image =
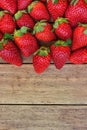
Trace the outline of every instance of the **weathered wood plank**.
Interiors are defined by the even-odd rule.
[[[0,64],[0,103],[4,103],[19,104],[42,104],[81,104],[87,104],[87,65],[70,65],[72,64],[65,65],[63,69],[61,70],[60,71],[55,69],[54,65],[51,65],[46,72],[40,75],[36,74],[33,70],[33,69],[32,65],[30,65],[26,64],[19,68],[11,65],[5,65]]]
[[[87,107],[75,107],[61,106],[63,107],[55,106],[0,106],[0,130],[87,130]]]

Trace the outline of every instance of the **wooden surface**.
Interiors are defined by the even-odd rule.
[[[4,61],[0,60],[0,130],[87,130],[87,78],[87,64],[79,65],[75,65],[68,63],[60,70],[56,70],[53,63],[52,62],[50,66],[43,74],[39,75],[35,73],[32,64],[32,60],[30,56],[29,60],[27,57],[27,59],[23,58],[24,59],[24,63],[22,67],[17,67],[13,65],[7,64]]]

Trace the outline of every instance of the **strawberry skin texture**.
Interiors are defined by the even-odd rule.
[[[36,20],[45,20],[49,21],[50,20],[50,16],[47,9],[46,8],[46,7],[43,3],[39,1],[34,1],[36,2],[32,2],[30,5],[29,7],[28,5],[28,12],[30,13],[31,17],[32,17]],[[34,3],[35,3],[35,4],[34,5]]]
[[[56,3],[53,3],[53,0],[48,0],[47,5],[49,11],[53,19],[55,20],[59,17],[62,17],[64,14],[68,5],[68,4],[67,0],[60,0]],[[57,0],[55,0],[55,1],[56,1]]]
[[[47,56],[39,56],[37,53],[35,56],[34,54],[33,61],[34,70],[39,74],[43,72],[47,69],[50,64],[51,60],[51,57],[49,53]]]
[[[70,55],[70,47],[68,46],[58,46],[52,45],[51,48],[51,52],[52,58],[57,69],[60,69],[64,66],[65,62],[69,59]]]
[[[23,55],[23,56],[28,57],[32,54],[38,49],[38,45],[36,40],[34,36],[33,36],[28,32],[29,33],[24,34],[21,36],[14,36],[14,38],[15,42],[20,49]]]
[[[44,30],[39,32],[37,32],[35,33],[35,37],[39,40],[45,42],[50,42],[56,39],[56,37],[54,33],[52,31],[52,25],[48,23],[46,23],[45,27],[44,25]]]
[[[18,0],[18,10],[22,10],[26,9],[28,5],[33,1],[31,0]]]
[[[77,5],[70,4],[67,9],[65,15],[66,19],[67,17],[72,27],[76,27],[80,21],[82,23],[87,23],[87,2],[86,4],[85,0],[80,0],[75,4]]]
[[[87,48],[82,48],[80,49],[79,49],[73,52],[70,57],[70,62],[76,64],[80,64],[87,63]]]
[[[0,49],[0,57],[2,57],[2,59],[9,63],[19,66],[23,65],[22,64],[22,58],[21,57],[18,49],[13,42],[14,41],[9,40],[8,43],[3,43],[3,49]]]
[[[58,28],[55,29],[55,32],[57,36],[63,40],[66,40],[72,37],[72,30],[69,24],[65,23],[63,23],[59,25]]]
[[[11,33],[9,34],[13,33],[16,27],[16,26],[15,22],[10,14],[6,13],[5,12],[3,16],[0,16],[0,31],[3,33]]]
[[[73,51],[82,47],[86,46],[87,44],[87,34],[84,34],[85,29],[87,29],[87,27],[81,26],[79,26],[75,28],[73,35],[72,48]]]
[[[0,8],[5,9],[3,10],[8,10],[12,15],[16,13],[17,9],[17,1],[15,0],[2,0],[4,1],[0,0]]]
[[[22,13],[22,15],[18,20],[17,18],[16,22],[19,28],[20,27],[21,28],[23,26],[25,26],[32,29],[33,28],[35,24],[33,20],[28,13]]]

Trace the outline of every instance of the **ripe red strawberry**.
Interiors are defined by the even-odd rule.
[[[30,16],[26,11],[22,10],[23,11],[18,11],[15,15],[16,22],[19,28],[20,27],[21,28],[23,26],[25,26],[32,29],[33,28],[35,23],[34,22],[32,18]]]
[[[72,27],[73,27],[77,26],[79,22],[83,23],[87,23],[87,1],[85,0],[72,0],[71,3],[67,9],[65,15],[66,19],[67,17],[69,21]]]
[[[75,28],[73,35],[72,48],[72,50],[74,50],[78,49],[87,45],[87,25],[86,24],[83,24],[79,25],[79,26]]]
[[[49,42],[56,39],[56,37],[54,33],[52,31],[52,25],[45,21],[39,21],[41,22],[37,22],[34,27],[34,32],[37,39],[44,42]]]
[[[61,69],[64,65],[67,60],[69,59],[70,55],[70,48],[68,44],[70,43],[60,40],[59,40],[52,45],[51,46],[51,52],[52,58],[57,69]]]
[[[50,18],[48,11],[43,3],[39,1],[35,1],[31,3],[28,7],[28,11],[32,17],[36,20],[49,20]]]
[[[28,6],[32,1],[33,0],[18,0],[18,10],[23,10],[27,8]]]
[[[68,5],[68,4],[67,0],[48,0],[47,5],[49,11],[52,16],[52,17],[55,21],[58,17],[62,17],[63,16]]]
[[[17,12],[17,1],[15,0],[0,0],[0,8],[5,9],[3,10],[8,10],[12,15],[15,14],[16,10]]]
[[[15,42],[20,49],[23,55],[23,56],[28,57],[32,54],[38,49],[38,45],[36,40],[34,36],[32,36],[32,34],[27,31],[27,27],[22,27],[22,28],[16,31],[15,30],[14,37]]]
[[[36,53],[33,57],[33,62],[34,70],[39,74],[43,72],[47,69],[50,64],[51,60],[50,51],[49,53],[48,48],[42,47],[36,52]]]
[[[71,27],[68,22],[69,21],[65,18],[60,17],[59,19],[58,17],[53,26],[55,30],[56,35],[63,40],[66,40],[71,38],[72,36],[72,31]]]
[[[87,63],[87,48],[82,48],[80,49],[79,49],[73,52],[70,57],[70,61],[75,64],[78,64]]]
[[[7,62],[15,65],[20,66],[22,65],[22,59],[19,52],[18,48],[17,48],[12,40],[5,40],[3,39],[0,43],[0,57]]]
[[[2,11],[0,11],[0,31],[3,33],[13,33],[16,27],[16,26],[15,22],[13,18],[9,13]]]

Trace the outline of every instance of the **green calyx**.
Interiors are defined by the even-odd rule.
[[[0,49],[3,49],[4,47],[8,42],[8,40],[2,39],[0,42]]]
[[[28,7],[28,13],[30,13],[35,5],[39,2],[37,1],[35,1],[31,3]]]
[[[5,33],[2,40],[0,42],[0,49],[3,49],[4,47],[8,42],[8,40],[14,40],[12,35],[8,33]]]
[[[6,40],[8,40],[6,39],[14,40],[12,35],[8,33],[5,33],[3,38]]]
[[[59,0],[52,0],[53,5],[54,4],[58,4]],[[49,2],[49,0],[46,1]]]
[[[78,25],[80,26],[87,27],[87,24],[85,24],[79,23]]]
[[[46,56],[50,53],[50,49],[46,47],[42,46],[43,47],[39,47],[41,48],[37,50],[34,55],[45,56]]]
[[[2,17],[6,14],[4,13],[10,13],[6,10],[2,11],[0,11],[0,17]]]
[[[68,23],[68,22],[67,18],[64,18],[61,17],[57,18],[57,19],[54,24],[53,26],[54,28],[58,28],[59,25],[63,23]]]
[[[4,15],[4,11],[0,11],[0,17],[3,17]]]
[[[72,41],[70,40],[72,39],[67,39],[66,41],[60,40],[57,41],[57,43],[56,41],[54,45],[57,46],[70,46]]]
[[[24,10],[20,11],[18,11],[14,16],[16,20],[17,20],[22,17],[23,13],[26,13],[26,11]]]
[[[85,33],[87,36],[87,27],[84,31],[84,35]]]
[[[71,3],[70,4],[75,6],[79,1],[80,0],[71,0]]]
[[[84,32],[83,33],[87,35],[87,24],[85,24],[79,23],[79,26],[84,27]]]
[[[39,22],[38,22],[35,24],[33,34],[37,33],[35,32],[40,32],[44,31],[44,27],[46,26],[46,22],[47,21],[43,20]]]
[[[86,4],[87,2],[87,0],[83,0],[85,1]]]
[[[20,28],[22,29],[16,30],[15,29],[14,36],[18,36],[21,37],[22,35],[27,33],[29,29],[30,28],[28,28],[24,26],[22,27]]]

